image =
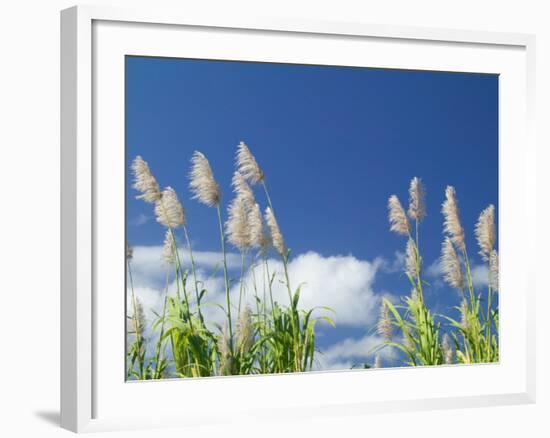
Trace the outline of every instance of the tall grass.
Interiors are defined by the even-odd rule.
[[[396,195],[392,195],[388,202],[390,230],[407,238],[405,272],[412,292],[396,305],[386,298],[382,300],[378,331],[384,338],[384,343],[377,350],[387,347],[401,351],[406,365],[434,365],[458,363],[473,363],[494,362],[499,360],[498,321],[498,307],[493,297],[498,289],[498,257],[496,249],[496,235],[494,221],[494,207],[491,205],[481,212],[475,231],[481,257],[488,269],[487,290],[475,289],[472,271],[472,263],[468,253],[464,229],[461,223],[455,188],[448,186],[445,192],[445,200],[442,205],[443,223],[443,239],[440,263],[446,283],[458,292],[456,310],[460,318],[433,313],[426,304],[424,290],[428,283],[423,277],[423,261],[420,249],[420,224],[425,214],[425,191],[419,178],[413,178],[409,190],[409,207],[407,214]]]
[[[162,258],[165,269],[165,285],[162,298],[162,311],[146,322],[144,310],[135,292],[132,274],[132,249],[127,247],[128,300],[127,335],[127,377],[135,380],[297,372],[313,370],[316,357],[316,326],[319,321],[335,326],[324,305],[304,310],[300,305],[301,285],[293,284],[290,271],[291,251],[286,243],[264,173],[247,145],[242,142],[237,147],[235,171],[232,180],[232,199],[226,204],[210,163],[205,155],[197,151],[192,155],[189,176],[189,188],[193,199],[211,210],[218,225],[211,232],[218,235],[223,282],[224,304],[210,302],[205,282],[201,280],[193,254],[191,232],[184,207],[174,189],[167,187],[162,190],[147,163],[139,155],[133,162],[134,187],[139,193],[137,198],[153,205],[156,221],[165,228]],[[403,237],[405,252],[404,274],[410,292],[397,303],[385,297],[381,302],[380,315],[376,328],[383,341],[375,350],[374,363],[364,368],[382,367],[382,348],[396,349],[403,364],[412,366],[499,361],[498,269],[493,205],[481,212],[475,231],[479,253],[488,271],[487,289],[475,288],[471,260],[466,243],[466,234],[462,226],[455,189],[447,186],[442,206],[443,230],[440,265],[445,280],[449,286],[457,291],[453,314],[442,314],[432,311],[426,299],[427,282],[422,254],[422,224],[426,214],[425,189],[420,178],[413,178],[409,187],[409,201],[407,210],[395,194],[388,199],[389,230]],[[241,262],[238,278],[232,278],[228,266],[229,245],[239,252]],[[286,297],[279,301],[275,299],[275,284],[283,286]],[[219,309],[223,318],[214,318],[207,308]],[[319,309],[325,311],[320,317],[315,312]],[[256,191],[260,191],[261,199],[256,199]],[[238,296],[232,295],[231,290],[238,290]]]
[[[300,286],[292,289],[289,271],[290,251],[285,245],[283,235],[275,216],[264,175],[249,148],[242,142],[238,145],[236,161],[237,166],[232,183],[234,197],[228,206],[227,221],[223,219],[222,193],[206,155],[197,151],[192,155],[189,187],[194,199],[207,207],[214,208],[218,225],[225,300],[225,306],[220,306],[225,321],[222,325],[205,319],[203,308],[208,292],[198,277],[185,211],[175,191],[169,187],[162,190],[146,162],[138,155],[132,164],[134,187],[139,193],[138,198],[153,204],[157,221],[166,228],[163,257],[167,272],[163,309],[150,326],[157,339],[152,357],[147,357],[144,314],[133,288],[130,256],[127,267],[132,311],[128,326],[128,378],[141,380],[171,377],[190,377],[268,373],[302,372],[312,369],[314,363],[316,322],[322,320],[334,325],[328,316],[313,317],[314,309],[300,309]],[[227,265],[228,244],[234,246],[241,254],[238,303],[232,302],[231,290],[233,285]],[[277,274],[271,267],[270,251],[276,252],[283,266],[283,282],[288,294],[288,303],[274,301],[273,286]],[[263,216],[253,190],[255,184],[261,185],[267,205]],[[247,279],[252,276],[253,306],[249,304]],[[188,259],[183,258],[184,248],[179,245],[178,230],[182,230]],[[257,277],[257,269],[262,273]]]

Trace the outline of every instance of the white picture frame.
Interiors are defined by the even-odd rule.
[[[293,418],[364,413],[529,403],[535,400],[535,271],[520,254],[532,253],[535,243],[535,218],[516,202],[536,204],[536,148],[533,136],[534,76],[535,39],[532,35],[300,20],[263,17],[195,15],[186,11],[140,10],[93,6],[78,6],[61,11],[61,427],[78,432],[212,423],[212,412],[219,423],[252,417],[269,420],[282,416]],[[130,405],[139,394],[170,399],[171,394],[181,388],[182,380],[151,383],[125,383],[120,370],[104,359],[120,349],[120,342],[110,341],[104,333],[115,320],[121,299],[106,307],[109,298],[97,300],[98,286],[117,274],[104,266],[112,264],[105,241],[120,242],[120,229],[106,230],[97,203],[115,207],[123,186],[116,154],[97,154],[98,143],[116,149],[123,131],[120,121],[121,112],[120,54],[142,54],[177,55],[182,48],[174,38],[194,38],[193,32],[201,33],[192,55],[241,57],[230,51],[224,55],[219,32],[232,32],[234,42],[250,41],[248,56],[272,60],[301,59],[299,43],[294,54],[288,45],[291,38],[308,40],[310,57],[328,56],[342,47],[337,63],[346,65],[366,47],[379,67],[461,70],[497,73],[502,75],[501,110],[500,189],[503,290],[517,290],[518,294],[503,294],[503,355],[499,365],[380,370],[367,374],[363,371],[326,372],[303,375],[268,376],[194,380],[183,383],[194,396],[195,404],[182,405],[175,411],[148,406],[148,415],[118,408]],[[299,403],[285,403],[284,390],[300,388],[311,394]],[[269,390],[276,391],[272,404],[246,402],[254,394]],[[197,397],[210,401],[215,393],[220,404],[235,400],[232,410],[222,410],[214,404],[202,409]],[[410,382],[410,371],[417,373],[407,389],[398,384],[382,393],[388,382]],[[479,383],[478,391],[461,384],[465,378]],[[323,43],[323,53],[316,51],[317,39]],[[507,354],[506,345],[514,346],[514,355]],[[104,186],[117,187],[110,196]],[[440,382],[455,381],[446,388]],[[514,263],[514,272],[505,270]],[[330,400],[323,399],[322,394],[329,394]],[[518,239],[520,227],[524,238]],[[148,29],[146,38],[139,37]]]

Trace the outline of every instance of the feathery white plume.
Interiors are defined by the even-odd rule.
[[[214,207],[219,204],[221,196],[219,186],[214,178],[212,170],[206,157],[200,151],[194,151],[191,161],[192,166],[190,174],[190,189],[194,195],[193,198],[210,207]]]
[[[423,184],[420,178],[415,177],[410,181],[409,196],[409,206],[408,213],[410,218],[414,220],[420,221],[424,218],[426,214],[425,199],[425,189]]]
[[[176,255],[177,247],[174,238],[172,230],[168,229],[167,228],[163,245],[162,256],[163,260],[169,265],[174,265],[176,260]]]
[[[228,333],[228,327],[226,321],[221,335],[218,339],[219,362],[220,375],[233,375],[233,363],[234,365],[233,357],[231,353],[231,340]]]
[[[250,245],[250,233],[248,221],[248,214],[244,199],[240,196],[236,196],[229,205],[228,210],[228,219],[226,223],[226,234],[228,238],[228,241],[241,250],[247,249]]]
[[[133,247],[127,243],[126,244],[126,258],[128,261],[132,260],[133,256]]]
[[[143,338],[143,334],[146,326],[146,322],[145,315],[141,301],[135,296],[135,312],[133,312],[131,317],[132,323],[132,329],[133,329],[132,333],[137,337]]]
[[[462,291],[464,288],[464,278],[459,257],[450,238],[446,237],[443,243],[442,248],[441,264],[445,281],[451,286]]]
[[[134,181],[133,188],[142,193],[135,198],[142,199],[147,202],[154,203],[160,200],[161,194],[159,185],[149,168],[148,163],[142,159],[142,157],[138,155],[132,162],[132,169],[134,176]]]
[[[380,309],[380,316],[377,325],[377,332],[383,337],[385,341],[391,341],[393,337],[393,326],[391,321],[390,310],[386,303],[382,302]]]
[[[255,202],[248,212],[248,222],[250,237],[250,244],[252,247],[264,249],[268,244],[268,239],[266,235],[266,232],[263,219],[259,205]]]
[[[166,227],[174,229],[185,224],[185,216],[184,211],[175,191],[171,187],[167,187],[162,191],[162,195],[160,200],[155,203],[155,214],[158,222]]]
[[[248,305],[240,314],[237,322],[236,331],[236,344],[237,348],[241,355],[245,355],[249,352],[252,347],[254,340],[254,330],[252,324],[252,318],[251,320],[252,313]]]
[[[238,171],[236,171],[233,176],[232,180],[232,184],[234,192],[236,196],[241,197],[244,201],[247,208],[251,208],[255,203],[255,198],[251,188],[242,174]]]
[[[464,277],[460,263],[460,259],[459,259],[452,241],[449,237],[446,237],[441,248],[441,266],[443,270],[443,277],[450,286],[460,290],[464,289]]]
[[[451,239],[454,244],[461,250],[465,249],[464,231],[461,225],[459,217],[459,212],[455,189],[451,186],[447,186],[445,193],[446,195],[446,199],[442,206],[442,212],[444,216],[444,231]]]
[[[256,184],[264,180],[264,176],[263,172],[260,168],[255,158],[248,147],[245,143],[241,141],[237,148],[236,161],[239,171],[245,179],[249,181],[252,184]]]
[[[442,343],[441,345],[443,353],[444,363],[447,364],[453,364],[454,362],[454,350],[451,341],[450,337],[446,332],[443,337]]]
[[[405,260],[406,272],[411,278],[416,279],[418,275],[417,269],[420,270],[421,262],[419,258],[416,250],[414,241],[410,237],[407,242],[406,249],[406,258]]]
[[[475,233],[480,250],[479,253],[485,261],[489,261],[490,255],[494,247],[496,240],[496,236],[494,220],[494,205],[490,205],[481,212],[480,216],[475,228]]]
[[[410,226],[405,212],[399,200],[396,195],[391,195],[388,201],[389,218],[390,226],[390,230],[398,234],[405,235],[410,235]]]
[[[271,236],[271,240],[275,249],[281,256],[286,257],[286,249],[283,237],[279,227],[276,219],[270,207],[267,207],[265,211],[265,219],[270,231]]]
[[[461,302],[459,310],[460,310],[461,319],[461,323],[460,324],[463,330],[468,330],[470,325],[469,320],[469,315],[468,317],[469,312],[468,303],[464,298]]]

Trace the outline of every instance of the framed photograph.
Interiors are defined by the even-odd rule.
[[[62,158],[61,424],[75,432],[218,423],[248,418],[271,419],[526,403],[535,401],[534,311],[535,273],[529,258],[535,243],[535,147],[532,137],[534,37],[527,35],[268,18],[197,16],[188,13],[76,6],[61,12]]]

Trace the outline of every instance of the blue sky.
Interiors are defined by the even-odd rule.
[[[427,216],[421,226],[421,249],[426,269],[439,258],[442,236],[442,219],[440,208],[447,184],[456,188],[471,258],[480,265],[472,229],[482,208],[498,202],[498,76],[491,75],[319,66],[134,57],[127,57],[126,65],[126,166],[138,153],[147,161],[161,185],[174,187],[184,204],[194,249],[198,251],[219,251],[216,216],[213,211],[192,200],[188,188],[189,159],[196,148],[206,155],[221,186],[225,203],[231,199],[230,185],[236,147],[241,139],[249,145],[267,176],[267,181],[285,239],[294,256],[312,252],[322,258],[345,256],[370,263],[375,275],[368,284],[374,299],[386,293],[399,297],[409,292],[407,279],[394,269],[400,264],[395,251],[403,251],[405,239],[389,232],[387,217],[387,198],[394,193],[407,205],[409,180],[414,176],[421,177],[427,188]],[[129,170],[127,176],[127,238],[133,246],[159,246],[162,242],[164,229],[155,222],[151,206],[135,199]],[[347,339],[360,339],[373,326],[371,321],[365,324],[340,324],[336,330],[323,329],[319,340],[321,348],[328,348]],[[443,312],[458,303],[457,294],[444,286],[433,268],[433,277],[427,292],[429,304]],[[257,191],[258,201],[265,206],[261,191]]]

